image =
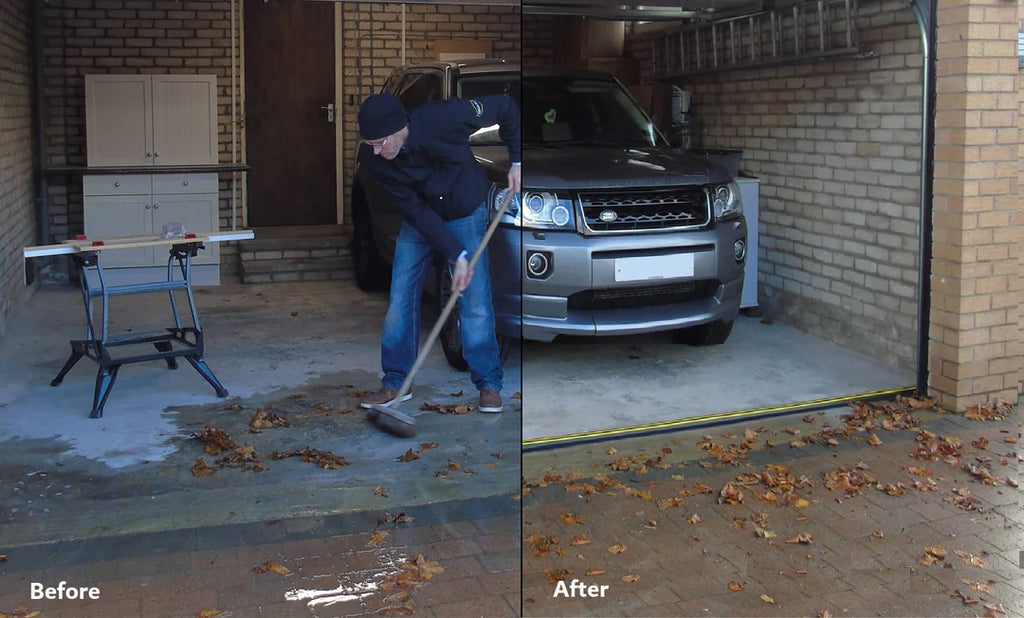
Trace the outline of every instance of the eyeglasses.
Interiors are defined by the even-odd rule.
[[[391,136],[387,136],[379,140],[361,140],[364,144],[374,149],[383,148],[387,143],[390,137]]]

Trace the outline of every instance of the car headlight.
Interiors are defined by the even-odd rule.
[[[513,197],[503,217],[503,222],[529,229],[575,229],[575,224],[572,199],[561,199],[554,192],[526,191]],[[494,199],[494,207],[496,210],[509,189],[505,188],[497,192]]]
[[[716,219],[720,220],[737,217],[742,214],[742,202],[738,185],[734,182],[730,182],[725,184],[715,185],[711,187],[711,195]]]

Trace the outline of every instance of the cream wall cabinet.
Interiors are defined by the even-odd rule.
[[[117,167],[195,165],[215,165],[218,161],[217,125],[217,79],[215,75],[103,75],[85,75],[87,162],[88,167]]]

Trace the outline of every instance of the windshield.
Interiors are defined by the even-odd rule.
[[[640,108],[616,82],[604,79],[557,76],[543,77],[530,77],[524,82],[523,141],[525,145],[554,146],[560,144],[585,144],[635,147],[665,145],[663,140]]]
[[[472,99],[478,97],[490,95],[507,95],[512,97],[518,106],[520,102],[520,75],[516,73],[493,73],[487,74],[463,76],[458,81],[456,87],[456,96],[461,99]],[[501,144],[498,125],[493,125],[479,130],[470,136],[469,144],[477,146]]]

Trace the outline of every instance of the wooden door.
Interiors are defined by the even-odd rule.
[[[337,224],[335,138],[336,125],[328,120],[328,111],[322,108],[334,103],[335,48],[334,39],[334,2],[295,2],[244,0],[245,46],[245,121],[247,162],[250,167],[247,177],[248,225],[252,227],[271,226]]]

